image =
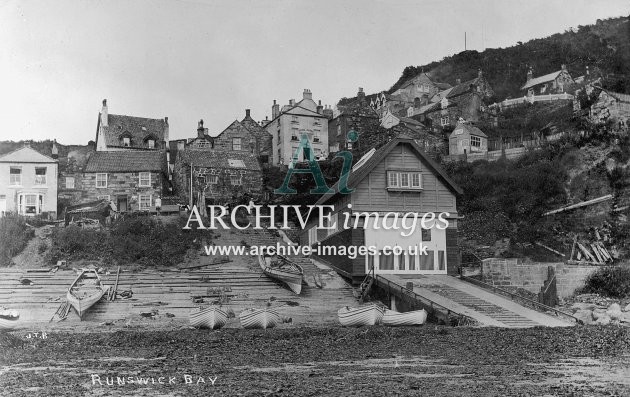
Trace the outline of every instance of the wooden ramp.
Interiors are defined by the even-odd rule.
[[[445,275],[375,275],[375,284],[393,294],[405,294],[409,297],[409,291],[405,287],[410,281],[413,285],[413,295],[417,295],[417,300],[424,305],[434,306],[434,309],[449,314],[459,315],[472,319],[482,326],[491,326],[511,328],[519,328],[539,326],[562,327],[574,325],[570,321],[525,307],[516,302],[454,277]]]
[[[351,286],[335,289],[322,289],[304,286],[299,296],[263,274],[254,257],[242,256],[231,262],[201,267],[194,270],[162,272],[146,271],[133,273],[122,270],[118,278],[117,299],[108,302],[105,297],[87,312],[82,322],[111,322],[141,318],[150,318],[187,323],[189,312],[199,304],[192,302],[203,298],[204,303],[210,303],[224,293],[231,298],[230,305],[237,314],[246,307],[263,307],[269,299],[282,315],[292,317],[294,325],[314,325],[320,323],[336,322],[336,312],[339,307],[354,304]],[[0,306],[19,310],[23,322],[28,324],[47,323],[65,300],[66,292],[76,275],[73,271],[62,271],[52,272],[3,269],[0,273]],[[110,274],[100,274],[103,284],[114,287],[117,275],[113,268]],[[71,310],[64,323],[79,321],[75,312]],[[238,320],[231,320],[227,326],[238,327]],[[132,296],[125,298],[125,291],[132,291]],[[147,315],[156,310],[156,315]]]

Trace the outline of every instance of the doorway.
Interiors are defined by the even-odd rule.
[[[128,211],[127,207],[128,205],[127,196],[118,196],[117,199],[117,208],[119,212],[126,212]]]

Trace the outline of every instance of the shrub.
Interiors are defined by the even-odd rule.
[[[0,266],[7,266],[10,264],[13,257],[21,252],[25,247],[30,239],[34,237],[34,230],[26,225],[24,218],[17,216],[6,215],[8,216],[0,218]]]
[[[583,288],[578,292],[583,293],[596,293],[615,298],[624,298],[630,295],[630,267],[622,266],[607,266],[597,270],[588,277]]]
[[[181,230],[187,221],[183,218],[174,223],[165,223],[161,220],[144,216],[128,216],[123,219],[114,222],[110,230],[82,229],[76,226],[71,226],[54,231],[52,237],[52,248],[47,252],[46,260],[53,263],[59,260],[100,260],[114,264],[123,265],[134,263],[151,266],[171,266],[180,262],[189,248],[200,245],[202,231],[196,230]]]

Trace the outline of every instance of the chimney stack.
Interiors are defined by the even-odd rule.
[[[318,103],[317,110],[316,110],[318,114],[322,114],[323,112],[323,106],[321,104],[321,100],[319,100]]]
[[[280,112],[279,111],[279,106],[276,101],[276,100],[273,101],[272,112],[272,119],[274,119],[278,116]]]
[[[292,106],[296,105],[295,104],[295,99],[290,99],[289,101],[289,105]]]
[[[365,96],[365,95],[364,91],[362,87],[359,87],[358,89],[357,98],[364,98]]]
[[[566,66],[567,65],[563,64],[562,63],[561,68],[562,71],[566,71],[567,69],[566,70]]]
[[[54,141],[53,139],[52,151],[51,149],[52,156],[50,156],[54,159],[58,159],[58,148],[56,143],[56,139]]]
[[[245,117],[247,118],[251,118],[250,113],[250,109],[246,109],[245,111],[246,115]]]
[[[311,99],[312,101],[312,91],[311,93],[310,89],[304,89],[303,95],[303,99]]]
[[[483,69],[479,68],[478,73],[478,78],[482,78],[483,76],[482,70]]]
[[[203,119],[200,119],[198,123],[198,128],[197,130],[198,134],[198,138],[203,138],[205,134],[205,130],[203,124],[204,124]]]
[[[533,77],[533,72],[532,67],[530,67],[527,73],[527,81],[530,81]]]
[[[457,85],[461,84],[461,79],[459,78],[456,79],[456,83]]]
[[[167,148],[169,147],[168,143],[169,141],[169,125],[168,118],[166,115],[164,118],[165,125],[164,128],[164,139],[166,147]]]
[[[587,64],[586,69],[586,76],[588,77],[590,74],[589,67]]]
[[[102,103],[101,118],[101,126],[106,127],[108,126],[108,114],[107,99],[103,99]]]

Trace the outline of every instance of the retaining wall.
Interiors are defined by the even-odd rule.
[[[520,259],[507,259],[492,258],[483,260],[482,271],[482,280],[487,283],[500,287],[519,287],[534,293],[538,293],[544,282],[547,278],[549,265],[555,268],[558,296],[564,298],[572,295],[576,289],[583,286],[585,280],[590,274],[598,269],[598,266],[576,265],[569,265],[561,262],[555,263],[525,262]]]

